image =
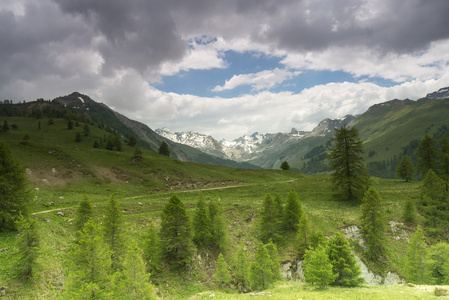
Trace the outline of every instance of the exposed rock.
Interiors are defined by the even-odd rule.
[[[390,285],[402,283],[406,283],[404,279],[400,278],[398,274],[393,272],[388,272],[385,278],[379,275],[375,274],[369,270],[362,260],[357,256],[355,256],[358,264],[361,266],[361,270],[362,274],[360,276],[365,279],[365,283],[373,285]]]
[[[0,287],[0,297],[6,296],[7,293],[6,288],[7,287]]]
[[[140,202],[138,202],[139,207],[140,206],[142,206],[144,205]]]
[[[48,219],[44,219],[43,221],[49,223],[52,221]]]
[[[25,169],[27,175],[32,175],[32,173],[31,169],[27,168],[26,167],[26,171]]]
[[[11,248],[7,247],[9,248],[4,248],[0,249],[0,252],[4,252],[9,250]]]
[[[390,220],[388,223],[390,228],[392,232],[393,238],[397,240],[406,240],[408,243],[409,239],[409,235],[411,235],[405,230],[400,227],[404,226],[404,223],[393,221],[395,220]]]
[[[359,228],[355,225],[352,225],[347,227],[342,230],[344,235],[346,239],[349,239],[358,240],[359,245],[363,248],[366,249],[366,244],[365,240],[363,236],[360,232]]]
[[[284,280],[288,280],[288,281],[292,280],[292,263],[289,261],[285,262],[287,263],[281,264],[281,275]]]
[[[49,202],[50,207],[51,206],[56,204],[53,202]]]
[[[42,179],[42,181],[43,183],[48,185],[49,183],[50,182],[46,179]]]
[[[57,214],[59,216],[64,216],[64,213],[62,211],[58,211]]]

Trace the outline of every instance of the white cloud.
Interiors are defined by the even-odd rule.
[[[231,79],[227,80],[223,86],[218,86],[214,87],[212,91],[217,92],[227,90],[231,90],[239,86],[244,85],[248,85],[252,86],[252,90],[257,91],[271,88],[278,84],[279,84],[288,79],[290,79],[300,74],[300,71],[290,71],[286,69],[281,69],[277,68],[273,70],[266,70],[256,73],[246,74],[234,75]]]

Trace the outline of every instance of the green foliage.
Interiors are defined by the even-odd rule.
[[[234,279],[238,286],[242,289],[246,289],[250,286],[249,281],[250,276],[249,269],[250,265],[249,262],[248,254],[247,253],[241,245],[235,255],[233,262],[234,272]]]
[[[193,247],[191,239],[191,231],[190,222],[183,203],[176,195],[173,195],[165,206],[161,215],[161,224],[160,235],[162,256],[166,263],[170,265],[175,270],[181,270],[186,268],[191,261],[193,253]]]
[[[367,188],[369,179],[366,168],[363,162],[363,146],[356,128],[348,129],[343,127],[335,130],[335,138],[331,138],[334,144],[329,150],[328,158],[331,162],[329,167],[333,172],[331,176],[334,184],[334,188],[338,193],[339,200],[359,201],[363,196]]]
[[[93,215],[93,208],[90,202],[85,195],[81,201],[80,200],[79,206],[77,210],[74,225],[75,231],[79,231],[83,230],[85,223],[92,219]]]
[[[100,146],[98,140],[95,140],[93,146],[93,148],[98,149]]]
[[[26,218],[28,214],[31,197],[28,188],[24,171],[19,162],[12,156],[10,148],[4,143],[0,141],[0,213],[0,232],[12,230],[16,229],[16,223],[20,218],[21,215]]]
[[[77,132],[75,135],[75,142],[81,142],[81,136],[80,132]]]
[[[280,169],[285,170],[290,170],[290,166],[287,161],[283,161],[280,166]]]
[[[69,130],[73,130],[74,125],[72,120],[69,119],[67,122],[67,129]]]
[[[128,140],[128,143],[127,144],[132,147],[136,146],[137,144],[137,138],[133,135],[131,135]]]
[[[320,230],[316,230],[312,229],[310,235],[310,244],[309,248],[314,250],[315,249],[320,245],[325,244],[326,240],[322,231]]]
[[[408,182],[412,180],[415,174],[415,168],[409,156],[408,155],[404,155],[401,160],[397,167],[396,172],[397,177],[401,178]]]
[[[332,266],[333,273],[337,275],[333,283],[334,285],[347,286],[351,287],[356,286],[364,282],[364,279],[360,277],[361,273],[360,267],[357,263],[356,259],[348,242],[340,232],[339,232],[331,238],[328,242],[326,251]]]
[[[134,162],[138,162],[143,160],[143,154],[141,150],[137,147],[135,147],[134,155],[133,156],[133,160]]]
[[[386,245],[387,241],[385,235],[386,227],[383,210],[381,202],[381,198],[377,190],[372,187],[370,187],[363,198],[361,208],[362,213],[361,218],[362,226],[360,231],[365,237],[367,245],[366,256],[373,261],[386,254]]]
[[[221,287],[222,287],[231,282],[231,277],[228,270],[228,265],[224,259],[223,255],[220,252],[216,265],[216,269],[215,273],[213,277],[215,282]]]
[[[411,197],[407,197],[404,203],[402,215],[405,222],[410,223],[414,223],[416,222],[417,214],[416,206],[415,202]]]
[[[85,136],[89,136],[90,134],[90,128],[88,124],[85,124],[83,128],[84,137]]]
[[[330,284],[334,282],[338,275],[333,273],[333,267],[329,258],[323,245],[319,245],[315,250],[308,250],[305,255],[303,264],[304,268],[304,275],[306,282],[313,284],[311,285],[317,284],[322,287]]]
[[[284,212],[283,228],[288,231],[297,231],[300,218],[303,213],[303,210],[301,205],[300,200],[295,190],[291,189],[289,193],[288,193],[286,206]]]
[[[212,241],[212,225],[209,217],[207,211],[207,207],[203,196],[201,195],[197,203],[193,220],[193,226],[194,232],[193,241],[198,248],[208,247]]]
[[[39,253],[40,237],[38,231],[38,226],[37,221],[21,217],[17,222],[17,227],[20,231],[17,244],[18,252],[18,262],[16,266],[15,266],[17,273],[22,281],[26,282],[33,278],[36,272],[36,264]]]
[[[5,132],[9,131],[9,126],[7,120],[4,120],[4,122],[1,129],[2,129],[3,132]]]
[[[227,249],[227,242],[228,238],[227,237],[226,224],[224,218],[220,214],[218,206],[214,202],[210,202],[208,206],[211,228],[211,243],[212,247],[219,248],[220,252],[225,253]]]
[[[141,255],[141,250],[133,240],[128,247],[127,254],[123,262],[123,270],[115,276],[115,283],[114,281],[115,289],[114,298],[117,299],[157,299],[155,295],[153,286],[149,281],[150,274],[146,273],[144,262]]]
[[[104,238],[106,243],[111,251],[111,258],[112,266],[113,270],[119,270],[122,268],[123,260],[125,253],[125,238],[123,228],[123,218],[122,213],[118,206],[117,200],[113,197],[111,197],[106,208],[105,216],[103,224],[104,232]]]
[[[411,236],[408,247],[407,252],[406,272],[407,276],[406,277],[407,281],[413,283],[418,284],[422,284],[429,283],[430,274],[429,269],[428,251],[424,236],[421,227],[418,227],[414,234]]]
[[[417,154],[420,160],[419,169],[422,174],[426,174],[430,170],[437,170],[437,159],[438,153],[437,149],[435,145],[435,141],[430,135],[426,135],[421,141],[417,150]]]
[[[298,257],[301,259],[304,255],[306,251],[310,248],[311,244],[311,231],[308,219],[305,213],[303,213],[300,219],[298,224],[297,237],[297,241]]]
[[[145,260],[148,272],[153,275],[161,270],[160,266],[161,260],[161,247],[160,240],[157,231],[152,221],[150,222],[147,234],[145,238],[144,258]]]
[[[269,255],[271,261],[270,265],[272,274],[273,274],[272,280],[274,281],[279,280],[281,279],[280,268],[280,261],[277,248],[275,244],[271,241],[267,244],[263,246],[266,248]]]
[[[259,226],[259,235],[262,242],[266,243],[271,240],[277,242],[281,239],[281,225],[277,212],[279,211],[274,200],[269,193],[267,194],[264,200],[262,205],[261,216]]]
[[[431,276],[436,284],[449,284],[449,244],[445,242],[439,242],[431,247],[430,250],[429,263],[430,261],[429,269]]]
[[[273,272],[273,262],[271,258],[267,247],[262,244],[256,249],[255,258],[255,262],[252,263],[250,267],[250,277],[251,287],[254,289],[266,289],[268,285],[274,281],[276,276]]]
[[[109,135],[106,141],[106,149],[109,150],[113,151],[115,149],[120,152],[122,150],[122,146],[121,139],[119,135]]]
[[[72,264],[70,270],[68,281],[69,281],[67,290],[69,297],[77,299],[97,299],[106,298],[110,292],[111,270],[111,253],[108,247],[103,240],[102,233],[99,225],[92,221],[88,221],[81,232],[78,241],[73,247],[71,251]]]
[[[170,151],[168,145],[164,140],[160,145],[158,151],[159,154],[166,156],[170,156]]]

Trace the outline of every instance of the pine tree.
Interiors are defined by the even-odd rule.
[[[26,219],[28,216],[29,206],[31,197],[28,188],[24,170],[16,159],[13,158],[10,148],[3,142],[0,142],[0,193],[1,197],[0,204],[0,232],[5,231],[14,230],[18,227],[16,221],[18,221],[21,215]]]
[[[331,162],[329,167],[333,172],[331,176],[337,195],[341,200],[358,201],[362,198],[367,188],[369,179],[368,173],[363,161],[363,146],[356,128],[348,129],[344,127],[336,129],[334,138],[330,139],[335,143],[329,150],[328,158]]]
[[[397,167],[396,172],[397,177],[404,179],[407,182],[412,181],[415,173],[415,168],[409,156],[408,155],[404,155],[401,160]]]
[[[78,208],[76,214],[74,225],[76,231],[80,231],[83,230],[85,223],[92,219],[93,215],[93,208],[90,202],[85,195],[82,200],[81,200]]]
[[[227,237],[226,224],[224,218],[220,215],[218,206],[213,202],[211,201],[208,206],[208,210],[210,219],[211,229],[211,243],[213,247],[218,248],[220,252],[225,253],[227,249]]]
[[[416,220],[417,214],[416,207],[415,203],[413,199],[409,197],[407,197],[404,204],[403,211],[403,218],[405,222],[410,223],[414,223]]]
[[[88,124],[85,124],[83,128],[84,136],[89,136],[90,132],[90,126],[89,128]]]
[[[161,226],[160,233],[161,249],[163,258],[173,269],[178,270],[184,269],[191,261],[193,253],[193,249],[190,222],[183,203],[176,195],[171,197],[169,201],[164,208],[161,215]]]
[[[287,203],[284,212],[284,229],[288,231],[297,231],[298,229],[299,219],[300,219],[302,214],[303,214],[303,210],[301,205],[300,200],[294,189],[291,189],[287,197]]]
[[[385,244],[386,246],[385,228],[386,228],[380,196],[376,190],[372,187],[370,187],[363,198],[361,207],[362,213],[361,220],[362,224],[361,233],[364,234],[366,240],[367,246],[366,254],[369,259],[374,260],[387,253],[386,252]]]
[[[332,266],[333,273],[338,275],[333,283],[334,285],[347,286],[354,287],[364,282],[363,278],[359,277],[361,274],[360,266],[357,263],[356,259],[348,242],[341,233],[336,233],[328,242],[326,251]]]
[[[149,281],[150,274],[146,273],[144,262],[141,255],[141,250],[134,241],[128,247],[127,254],[123,262],[123,269],[117,277],[116,275],[115,291],[114,295],[116,299],[157,299],[155,295],[153,286]]]
[[[320,245],[324,245],[326,241],[324,235],[321,230],[316,230],[312,229],[310,235],[310,244],[309,248],[313,250],[317,248]]]
[[[444,179],[446,183],[446,189],[448,192],[449,188],[449,139],[446,135],[441,139],[440,143],[441,153],[441,173],[442,179]]]
[[[220,252],[216,265],[216,271],[213,277],[215,282],[221,287],[225,286],[227,284],[231,281],[231,277],[228,270],[228,265],[224,259],[223,255]]]
[[[429,262],[430,263],[429,268],[430,272],[435,284],[445,284],[449,283],[449,269],[447,268],[449,265],[449,244],[445,242],[439,242],[431,247],[430,251]]]
[[[277,193],[274,198],[275,205],[276,209],[275,211],[276,219],[276,223],[280,231],[282,228],[282,224],[284,215],[284,211],[283,202],[280,195]]]
[[[290,167],[287,161],[283,161],[280,166],[280,169],[285,170],[290,170]]]
[[[250,267],[250,277],[251,287],[255,289],[264,289],[274,280],[274,276],[272,270],[272,261],[269,253],[267,248],[262,244],[260,244],[256,251],[255,256],[255,262],[252,263]]]
[[[419,146],[417,149],[417,155],[420,160],[419,169],[421,174],[425,174],[430,170],[437,170],[437,160],[438,152],[435,145],[435,141],[430,135],[426,135],[420,142]]]
[[[422,214],[425,218],[425,223],[427,228],[427,232],[433,234],[444,233],[449,225],[449,210],[448,195],[446,191],[446,185],[444,181],[435,174],[433,170],[430,169],[426,174],[426,175],[422,182],[422,191],[420,207]]]
[[[9,131],[9,126],[7,120],[4,120],[3,126],[2,127],[2,131],[6,132]]]
[[[23,282],[26,282],[33,278],[33,277],[36,272],[36,263],[38,255],[39,250],[40,238],[38,232],[38,225],[35,220],[27,219],[21,217],[17,222],[17,227],[20,232],[17,245],[18,249],[18,264],[15,266],[19,276]]]
[[[161,253],[161,249],[160,240],[156,229],[153,223],[150,220],[150,222],[146,238],[145,240],[144,257],[147,267],[148,273],[153,274],[160,272]]]
[[[211,226],[212,226],[210,219],[207,212],[207,207],[203,197],[201,195],[199,200],[198,200],[193,220],[193,224],[194,234],[193,241],[198,248],[208,247],[212,241],[212,230]]]
[[[311,231],[308,219],[305,213],[303,213],[299,221],[298,226],[297,237],[297,241],[298,257],[301,258],[303,257],[305,253],[309,248],[311,244],[310,235],[311,235]]]
[[[93,299],[106,298],[111,291],[110,283],[111,279],[111,253],[107,245],[104,243],[100,226],[91,220],[86,222],[77,242],[71,251],[72,264],[69,275],[68,293],[71,298],[80,299]]]
[[[305,280],[313,285],[317,284],[323,287],[332,283],[338,275],[333,273],[333,267],[326,252],[326,250],[323,245],[319,245],[315,250],[308,250],[305,255],[303,264],[304,268],[304,274]]]
[[[108,245],[111,252],[111,258],[112,266],[113,270],[118,270],[122,268],[123,260],[126,251],[125,246],[125,241],[123,229],[123,218],[122,213],[118,206],[117,200],[113,196],[109,201],[107,206],[104,220],[103,224],[104,230],[104,237],[105,241]]]
[[[409,244],[407,251],[407,263],[406,265],[407,281],[417,284],[421,284],[428,283],[429,277],[429,270],[428,251],[424,236],[421,228],[419,226],[410,239]]]
[[[259,235],[262,242],[266,243],[270,240],[275,241],[275,242],[279,241],[281,236],[279,231],[278,218],[276,211],[277,211],[276,204],[270,194],[267,194],[263,202],[259,227]]]
[[[160,145],[159,150],[158,148],[158,153],[165,156],[170,156],[170,151],[168,145],[164,140]]]
[[[249,271],[250,263],[249,265],[248,255],[244,249],[243,247],[239,247],[234,259],[234,270],[235,268],[234,276],[235,282],[241,287],[241,291],[249,287],[249,280],[250,276]]]
[[[273,274],[272,281],[279,280],[281,279],[280,268],[280,261],[277,248],[275,244],[271,241],[267,244],[263,246],[266,248],[269,255],[271,262],[270,266],[272,274]]]

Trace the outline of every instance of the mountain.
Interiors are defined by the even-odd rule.
[[[442,99],[449,98],[449,87],[444,87],[446,88],[442,88],[435,92],[427,94],[425,98],[428,99]]]

